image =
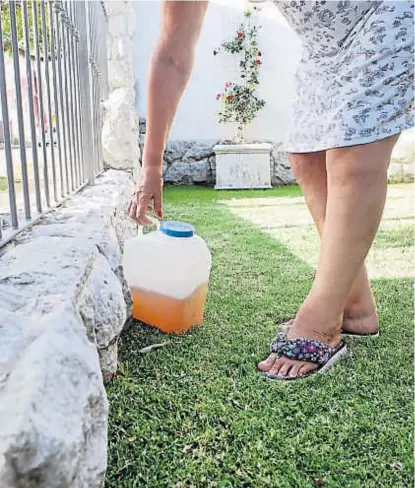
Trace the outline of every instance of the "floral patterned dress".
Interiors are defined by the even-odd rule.
[[[276,5],[302,40],[303,54],[296,77],[297,85],[292,121],[292,128],[286,148],[289,152],[303,153],[368,143],[397,134],[414,125],[413,101],[414,95],[414,1],[399,0],[387,1],[275,1]]]

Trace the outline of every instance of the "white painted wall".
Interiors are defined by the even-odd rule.
[[[217,123],[216,112],[221,105],[215,98],[217,92],[221,90],[225,81],[232,81],[232,73],[235,73],[234,58],[228,55],[213,56],[213,51],[224,40],[228,39],[234,34],[248,4],[242,0],[211,0],[200,40],[198,45],[196,61],[192,77],[180,105],[170,136],[170,140],[218,139],[234,136],[233,127]],[[300,54],[300,42],[271,2],[258,4],[261,8],[259,23],[263,26],[258,39],[263,63],[260,74],[260,93],[267,103],[266,107],[248,129],[245,135],[251,139],[272,140],[276,142],[283,142],[289,125],[291,98],[293,93],[293,77]],[[136,11],[135,72],[138,97],[137,109],[141,117],[145,117],[146,113],[145,93],[149,58],[158,35],[160,23],[160,0],[134,0],[134,6]]]

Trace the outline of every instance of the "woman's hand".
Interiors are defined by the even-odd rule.
[[[160,167],[156,166],[144,167],[141,172],[140,181],[137,186],[133,196],[128,205],[128,212],[130,217],[139,225],[150,225],[153,223],[147,216],[147,211],[153,209],[158,218],[162,218],[162,198],[163,180],[161,166]]]

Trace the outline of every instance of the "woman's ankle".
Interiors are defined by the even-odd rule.
[[[322,338],[337,338],[341,332],[343,317],[343,312],[337,313],[336,310],[328,306],[327,302],[323,300],[319,300],[314,297],[308,297],[300,309],[293,324],[294,328],[300,329],[302,331],[308,331],[322,336]]]
[[[358,297],[349,297],[348,301],[345,307],[344,316],[352,318],[357,317],[368,316],[376,314],[376,305],[374,297],[372,292],[367,293]]]

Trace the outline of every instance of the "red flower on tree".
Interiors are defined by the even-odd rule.
[[[260,10],[255,7],[253,10],[249,9],[245,11],[244,19],[234,33],[230,40],[222,42],[220,51],[229,54],[235,55],[238,62],[239,68],[235,82],[224,81],[224,88],[220,93],[216,95],[218,101],[222,103],[222,107],[218,113],[218,118],[220,123],[233,123],[237,124],[235,141],[239,142],[243,141],[243,128],[254,120],[258,111],[260,111],[265,105],[265,101],[259,98],[256,92],[259,82],[259,77],[258,73],[262,62],[262,53],[258,50],[257,37],[258,31],[260,27],[252,23],[253,12]],[[215,48],[214,55],[219,54],[219,48]]]

